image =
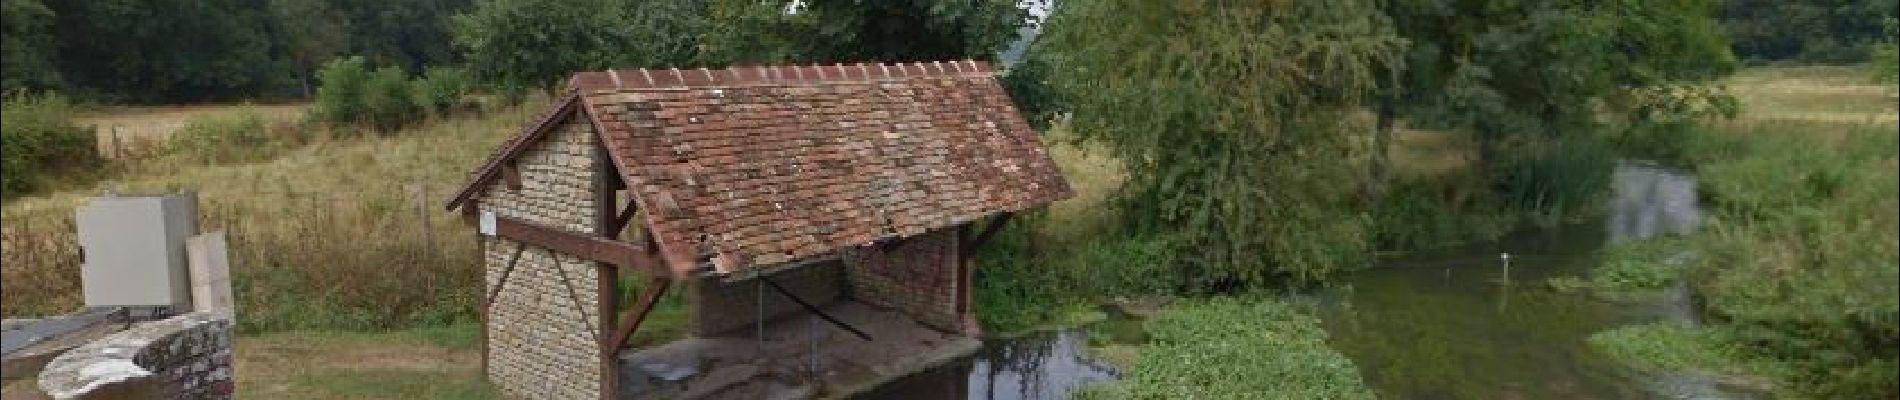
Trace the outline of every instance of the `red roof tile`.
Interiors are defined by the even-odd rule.
[[[578,73],[568,81],[586,115],[594,124],[648,219],[659,245],[678,272],[709,258],[719,273],[806,259],[879,240],[911,236],[1005,212],[1019,211],[1069,197],[1073,191],[984,62],[960,61],[931,63],[753,67],[712,70],[620,70]]]

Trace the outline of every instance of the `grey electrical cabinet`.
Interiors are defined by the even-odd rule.
[[[125,307],[163,313],[189,309],[191,302],[185,240],[197,233],[197,201],[194,193],[183,193],[159,196],[128,196],[110,195],[93,199],[77,211],[76,224],[82,259],[81,272],[84,301],[88,307]]]

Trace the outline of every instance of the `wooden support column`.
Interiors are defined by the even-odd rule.
[[[600,355],[600,398],[609,400],[618,398],[618,362],[615,348],[609,347],[612,329],[617,325],[616,314],[618,310],[619,286],[618,266],[605,262],[595,261],[597,288],[596,296],[598,324],[597,343]],[[604,138],[596,134],[592,167],[595,179],[593,183],[595,220],[593,226],[595,233],[603,239],[612,240],[617,238],[620,226],[617,222],[615,182],[620,180],[617,169],[609,159],[603,143]],[[629,205],[626,212],[630,213],[633,206]]]

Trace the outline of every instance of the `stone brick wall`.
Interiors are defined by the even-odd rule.
[[[599,399],[603,374],[598,342],[597,273],[591,261],[529,245],[504,283],[500,276],[522,243],[503,238],[483,238],[487,289],[502,285],[490,307],[486,327],[487,376],[504,397],[528,399]],[[479,196],[479,209],[549,227],[591,234],[596,216],[594,205],[594,139],[591,126],[573,117],[515,160],[521,176],[521,190],[509,189],[504,179],[497,179]]]
[[[234,376],[230,320],[215,313],[195,312],[163,320],[140,323],[128,329],[72,349],[49,362],[39,377],[38,384],[41,390],[56,399],[230,399],[234,390]]]
[[[956,228],[945,228],[912,237],[887,250],[869,249],[848,249],[845,254],[847,281],[851,297],[861,302],[896,309],[910,315],[922,324],[947,331],[961,331],[961,319],[957,311],[957,261],[958,240]]]
[[[804,308],[769,287],[759,288],[759,282],[751,280],[727,282],[720,278],[703,277],[694,279],[686,289],[691,321],[690,332],[697,336],[735,335],[750,336],[753,332],[747,328],[760,319],[761,311],[758,305],[762,290],[764,320],[768,321],[788,315],[805,313]],[[837,300],[842,294],[844,275],[842,262],[831,261],[792,268],[766,276],[805,301],[821,306]]]

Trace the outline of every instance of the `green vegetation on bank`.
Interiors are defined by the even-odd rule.
[[[1681,162],[1697,171],[1706,220],[1700,231],[1682,238],[1628,243],[1609,248],[1605,263],[1591,274],[1596,289],[1648,289],[1679,279],[1685,279],[1711,323],[1699,328],[1646,325],[1600,333],[1590,341],[1611,355],[1644,368],[1685,369],[1718,374],[1737,372],[1710,366],[1740,362],[1751,367],[1741,373],[1769,377],[1778,392],[1807,398],[1891,398],[1900,395],[1900,307],[1900,243],[1900,183],[1893,178],[1900,163],[1900,128],[1887,90],[1862,84],[1821,82],[1865,82],[1863,69],[1761,70],[1736,78],[1744,112],[1738,120],[1711,123],[1694,130]]]
[[[1251,398],[1315,399],[1374,399],[1350,359],[1326,346],[1325,333],[1315,318],[1281,301],[1267,298],[1239,298],[1217,297],[1174,306],[1145,323],[1151,341],[1140,348],[1136,362],[1125,379],[1080,393],[1077,398],[1104,399],[1228,399]]]
[[[1587,340],[1592,349],[1602,352],[1611,358],[1645,371],[1685,372],[1753,386],[1761,386],[1767,383],[1757,381],[1762,378],[1785,372],[1776,370],[1775,364],[1752,358],[1736,344],[1736,339],[1723,328],[1686,326],[1671,322],[1660,322],[1620,327],[1590,336]]]

